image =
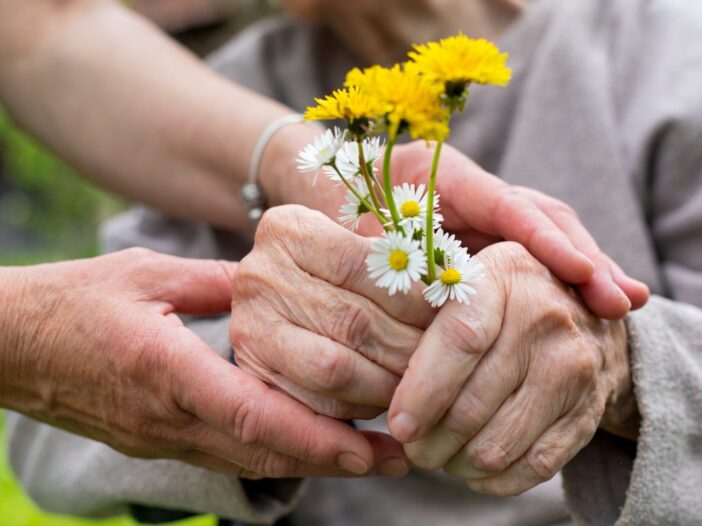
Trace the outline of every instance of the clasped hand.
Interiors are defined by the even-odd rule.
[[[471,305],[449,304],[437,312],[431,310],[417,289],[406,295],[389,296],[367,279],[365,260],[371,241],[346,230],[319,213],[289,205],[268,211],[259,228],[255,248],[238,266],[234,279],[231,336],[239,367],[324,415],[342,419],[370,419],[389,409],[389,429],[415,464],[429,469],[441,468],[466,480],[473,490],[502,495],[518,494],[550,478],[592,439],[606,412],[631,395],[624,321],[606,321],[591,314],[571,288],[565,285],[518,243],[503,242],[490,245],[477,255],[488,271],[485,278],[474,285],[478,292]]]

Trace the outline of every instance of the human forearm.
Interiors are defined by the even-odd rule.
[[[245,180],[254,146],[265,126],[291,110],[222,79],[143,20],[113,2],[98,0],[75,0],[71,2],[0,0],[2,11],[10,14],[0,25],[0,98],[18,124],[94,181],[129,198],[142,201],[175,216],[204,221],[226,228],[245,229],[250,227],[238,193]],[[312,127],[298,126],[285,142],[272,143],[264,159],[264,169],[294,155],[317,131]],[[268,194],[278,194],[279,184],[267,175],[282,171],[269,169],[260,175]]]
[[[36,372],[40,366],[24,347],[23,342],[28,338],[32,331],[27,325],[29,321],[27,309],[27,300],[29,296],[27,288],[28,283],[26,271],[16,268],[0,268],[0,288],[3,294],[3,301],[0,307],[0,407],[16,409],[29,407],[36,404],[37,394]]]

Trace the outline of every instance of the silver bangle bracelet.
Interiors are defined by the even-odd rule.
[[[266,200],[262,189],[258,182],[258,176],[263,155],[269,143],[275,134],[283,128],[289,125],[302,123],[305,120],[303,114],[290,114],[277,119],[268,126],[261,135],[254,150],[250,165],[248,179],[247,183],[241,188],[241,197],[248,211],[248,217],[255,225],[260,220],[266,208]]]

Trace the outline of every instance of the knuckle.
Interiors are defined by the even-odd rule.
[[[340,352],[333,346],[323,346],[313,362],[313,369],[311,379],[319,390],[323,392],[334,393],[343,391],[349,387],[354,375],[355,364],[348,354]]]
[[[334,339],[352,348],[359,348],[364,344],[367,338],[369,330],[372,324],[372,319],[367,309],[357,303],[353,302],[342,301],[331,308],[329,318],[331,326],[330,329]]]
[[[576,381],[578,385],[585,386],[592,386],[597,384],[600,366],[599,360],[595,354],[584,349],[580,349],[580,352],[575,353],[572,357],[570,366],[571,372],[571,377]]]
[[[332,255],[331,253],[329,263],[332,277],[334,276],[333,284],[342,288],[351,288],[354,284],[366,279],[366,272],[365,251],[359,249],[359,245],[356,243],[348,242],[337,248]]]
[[[602,412],[594,409],[580,420],[576,434],[576,439],[579,444],[587,444],[592,438],[598,430]]]
[[[577,218],[577,213],[574,208],[562,201],[558,199],[553,198],[549,198],[548,205],[552,214],[559,216],[566,216],[573,217]]]
[[[502,189],[502,191],[497,201],[497,205],[495,211],[497,217],[501,217],[506,220],[515,218],[515,213],[522,209],[522,205],[526,200],[523,194],[518,187],[509,186]]]
[[[311,210],[303,206],[297,205],[284,205],[271,208],[264,213],[257,228],[255,239],[256,242],[265,242],[271,240],[297,240],[304,239],[315,233],[317,224],[324,216],[319,212]]]
[[[454,434],[469,438],[489,420],[490,413],[487,407],[475,393],[466,390],[460,394],[458,399],[448,413],[445,424],[448,431]]]
[[[142,285],[148,285],[155,286],[154,282],[158,282],[157,274],[160,270],[160,266],[156,265],[164,256],[146,248],[140,247],[132,247],[121,251],[114,255],[119,266],[122,272],[130,276],[135,283]]]
[[[513,241],[504,241],[499,244],[502,257],[510,263],[510,267],[515,267],[519,269],[525,268],[531,268],[536,261],[527,248],[520,243]]]
[[[243,399],[235,408],[230,417],[230,427],[232,436],[235,441],[244,445],[256,445],[261,438],[263,417],[263,409],[260,403],[252,401],[248,399]]]
[[[546,452],[538,450],[534,450],[529,452],[526,457],[526,463],[529,468],[534,474],[540,482],[544,482],[552,478],[558,472],[561,467],[560,462],[555,454],[550,454]]]
[[[503,279],[503,274],[506,272],[514,274],[530,274],[543,267],[522,244],[512,241],[503,241],[489,247],[480,253],[480,257],[487,259],[486,269],[487,273],[495,280]]]
[[[151,260],[158,257],[157,253],[149,249],[142,247],[132,247],[122,251],[121,254],[127,261],[134,262],[138,263]]]
[[[265,211],[261,218],[257,227],[255,238],[256,242],[260,241],[264,241],[272,235],[277,235],[278,231],[286,226],[286,218],[289,214],[284,206],[270,208]]]
[[[490,441],[486,444],[477,447],[473,446],[469,446],[466,453],[470,464],[477,470],[487,473],[500,473],[506,469],[511,465],[512,461],[506,449],[494,441]]]
[[[452,309],[442,311],[441,329],[441,338],[443,342],[449,349],[453,348],[467,354],[473,354],[478,355],[482,354],[487,347],[488,343],[488,336],[484,325],[477,319],[467,314],[459,309]]]
[[[279,478],[283,476],[283,466],[279,457],[269,450],[264,448],[255,448],[250,454],[247,463],[247,469],[253,473],[265,478]]]
[[[556,334],[566,337],[571,343],[582,341],[582,332],[578,325],[571,308],[565,302],[559,301],[554,301],[543,305],[533,317],[530,327],[534,331],[539,331],[544,334]]]
[[[146,248],[140,247],[132,247],[121,252],[121,256],[124,260],[122,268],[126,272],[130,272],[139,276],[146,282],[153,282],[154,275],[160,268],[156,265],[164,256]]]

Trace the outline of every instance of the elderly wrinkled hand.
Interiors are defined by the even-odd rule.
[[[514,241],[522,245],[561,280],[577,287],[580,297],[595,315],[609,319],[623,318],[631,308],[641,308],[647,301],[650,294],[646,285],[626,275],[618,265],[602,251],[579,219],[575,211],[564,202],[532,189],[508,184],[486,171],[459,151],[444,145],[437,183],[444,229],[453,233],[474,253],[491,244],[503,240]],[[432,151],[422,141],[396,147],[393,157],[393,173],[400,174],[395,184],[405,182],[417,185],[425,183],[432,161]]]
[[[417,289],[406,295],[388,296],[387,291],[376,287],[368,278],[365,260],[372,241],[350,232],[319,213],[299,206],[289,205],[268,210],[258,227],[254,250],[241,261],[234,276],[231,336],[238,366],[301,401],[320,414],[341,418],[373,418],[386,410],[408,362],[433,314]]]
[[[575,294],[519,245],[505,242],[490,246],[476,256],[487,267],[486,277],[475,285],[478,294],[470,305],[447,303],[424,334],[393,399],[389,414],[389,426],[393,435],[403,443],[410,459],[421,467],[443,469],[466,480],[472,490],[502,495],[518,494],[554,476],[591,439],[606,413],[614,410],[632,398],[628,362],[627,336],[624,321],[605,321],[588,313]]]
[[[14,309],[0,317],[0,328],[8,347],[0,347],[0,402],[29,416],[103,442],[132,457],[171,458],[243,478],[322,476],[346,476],[370,473],[379,474],[395,473],[397,463],[405,462],[401,446],[385,435],[360,433],[344,423],[315,414],[309,408],[273,390],[219,356],[174,314],[210,315],[228,311],[231,303],[231,278],[236,264],[175,258],[139,249],[133,249],[93,259],[23,268],[2,268],[0,278],[5,298]]]

